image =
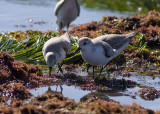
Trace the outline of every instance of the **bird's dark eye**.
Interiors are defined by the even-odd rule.
[[[86,45],[88,43],[84,42],[83,45]]]

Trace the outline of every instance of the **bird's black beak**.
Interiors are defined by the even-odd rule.
[[[81,48],[79,46],[78,48],[73,54],[72,52],[72,56],[73,56],[81,50]]]
[[[75,54],[79,52],[81,49],[79,46],[78,49],[74,52]]]
[[[81,48],[79,47],[76,51],[66,56],[66,58],[72,57],[73,56],[80,51]]]

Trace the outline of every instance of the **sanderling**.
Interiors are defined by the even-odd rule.
[[[57,15],[57,23],[59,27],[60,30],[66,26],[67,26],[67,30],[68,30],[70,23],[77,18],[78,15],[79,17],[80,11],[80,7],[77,1],[78,0],[60,0],[57,4],[55,8],[55,12],[54,10],[56,17]]]
[[[99,76],[101,75],[102,70],[106,67],[107,63],[117,56],[121,51],[125,49],[125,48],[131,40],[133,38],[139,33],[139,31],[135,33],[123,34],[109,34],[97,37],[97,38],[91,40],[90,38],[86,37],[80,38],[79,41],[79,47],[75,53],[76,53],[79,49],[82,56],[82,57],[88,64],[93,66],[93,79],[94,77],[94,67],[97,66],[102,66]]]
[[[59,62],[65,59],[68,54],[69,54],[71,49],[71,45],[70,36],[68,32],[65,33],[65,34],[59,37],[55,37],[48,40],[44,45],[43,50],[42,48],[44,58],[46,62],[49,67],[49,74],[51,77],[51,72],[52,68],[54,65],[58,65],[59,70],[62,74],[63,73],[61,67],[62,65],[59,64]]]

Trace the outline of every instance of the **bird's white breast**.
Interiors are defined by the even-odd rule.
[[[107,64],[109,59],[105,56],[104,49],[100,46],[99,46],[95,48],[88,48],[86,49],[81,51],[82,58],[88,63],[92,65],[96,65],[95,66],[99,65],[103,65]]]

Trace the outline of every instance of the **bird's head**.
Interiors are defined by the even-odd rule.
[[[93,44],[91,40],[91,39],[87,37],[82,37],[84,38],[80,38],[79,41],[79,46],[80,50],[84,51],[82,50],[88,48]]]
[[[54,53],[52,52],[47,52],[45,56],[45,60],[46,62],[49,67],[53,67],[56,63],[57,61],[55,60],[57,60]]]

